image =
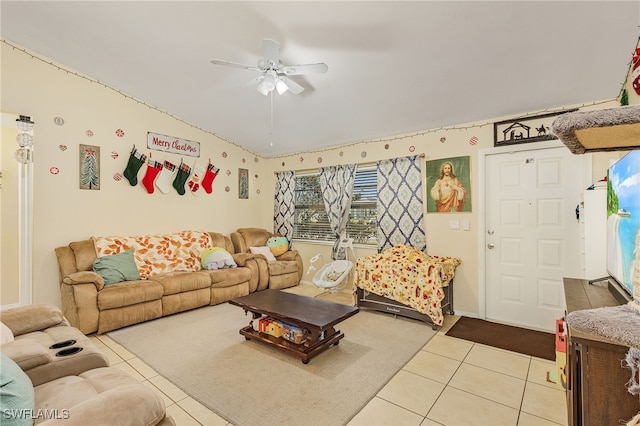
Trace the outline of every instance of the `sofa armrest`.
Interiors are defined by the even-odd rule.
[[[58,307],[46,304],[37,304],[18,307],[10,309],[0,312],[0,322],[4,323],[12,332],[16,336],[36,331],[44,330],[44,329],[62,324],[67,325],[69,324]]]
[[[26,371],[41,365],[51,362],[53,358],[47,349],[35,340],[27,338],[2,344],[0,347],[1,352],[10,358],[19,365],[22,370]]]
[[[88,284],[94,284],[98,292],[104,288],[104,279],[98,274],[92,271],[81,271],[79,272],[73,273],[63,278],[62,282],[67,285]]]
[[[276,257],[277,260],[288,261],[294,261],[298,255],[298,252],[295,250],[290,250]]]
[[[247,266],[246,263],[249,259],[250,260],[254,259],[256,255],[249,253],[237,253],[232,255],[232,257],[234,261],[239,267],[243,267]]]

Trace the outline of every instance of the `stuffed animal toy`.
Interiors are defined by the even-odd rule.
[[[212,270],[226,268],[236,268],[237,266],[230,253],[224,249],[220,247],[213,247],[204,250],[201,257],[201,264],[203,269]]]
[[[266,246],[270,248],[273,255],[277,257],[284,253],[288,251],[289,247],[289,242],[286,237],[282,236],[273,236],[267,240]]]

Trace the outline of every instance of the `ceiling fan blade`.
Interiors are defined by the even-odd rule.
[[[259,67],[242,64],[237,63],[223,60],[213,59],[215,60],[211,60],[211,63],[215,65],[221,65],[235,68],[244,69],[248,70],[261,72],[262,71],[258,68]]]
[[[320,73],[326,73],[328,70],[328,66],[323,63],[318,63],[314,64],[307,64],[286,66],[282,68],[281,72],[287,75],[298,75]]]
[[[303,86],[285,76],[281,76],[280,78],[287,86],[289,90],[292,94],[298,94],[305,90]]]
[[[263,44],[264,58],[268,68],[274,68],[278,66],[280,59],[280,44],[274,40],[268,39],[264,39]]]

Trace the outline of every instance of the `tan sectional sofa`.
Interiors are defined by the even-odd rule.
[[[166,412],[164,401],[158,394],[120,369],[109,366],[107,357],[78,329],[71,327],[58,308],[50,305],[29,305],[0,312],[2,327],[0,349],[0,398],[3,408],[0,412],[0,424],[26,424],[45,425],[62,424],[71,426],[98,425],[154,425],[169,426],[176,424]]]
[[[84,333],[103,333],[134,324],[208,305],[213,305],[266,288],[284,288],[299,284],[303,270],[302,260],[296,251],[290,251],[278,257],[287,260],[277,261],[282,267],[274,267],[261,256],[252,254],[247,250],[237,251],[229,236],[209,231],[212,246],[223,248],[231,254],[238,267],[210,270],[175,271],[160,273],[151,273],[143,279],[125,281],[105,286],[104,279],[92,269],[98,255],[95,239],[77,241],[55,249],[59,265],[61,301],[64,315],[72,325]],[[283,277],[279,278],[281,271],[286,271]]]

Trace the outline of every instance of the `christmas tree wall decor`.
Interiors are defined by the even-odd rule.
[[[79,188],[81,189],[100,190],[100,147],[80,144],[79,165]]]

